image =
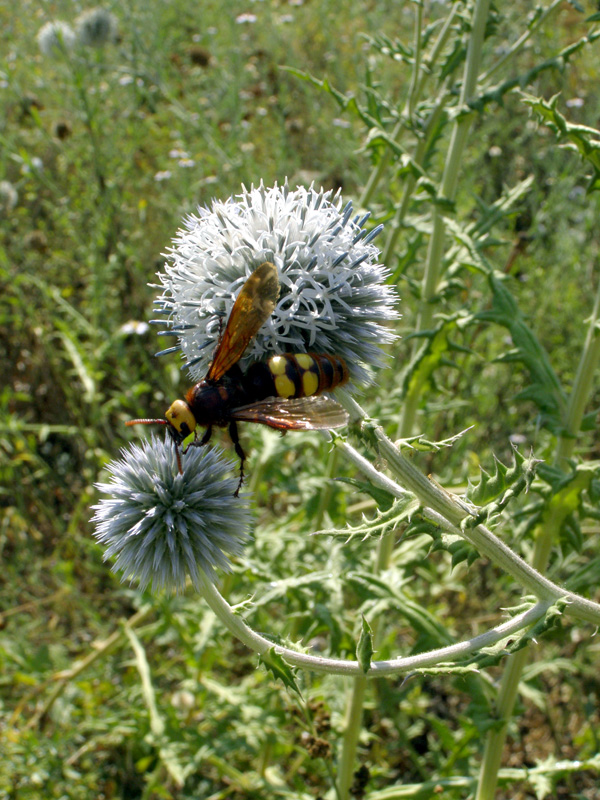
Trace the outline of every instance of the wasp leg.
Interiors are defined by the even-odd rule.
[[[201,447],[207,444],[210,440],[212,433],[212,426],[209,425],[206,431],[203,436],[200,440],[196,439],[187,446],[189,447]]]
[[[234,494],[236,498],[243,484],[244,476],[244,464],[246,457],[240,443],[237,425],[235,420],[231,420],[229,424],[229,433],[231,440],[234,445],[235,451],[240,459],[240,477],[238,486]]]

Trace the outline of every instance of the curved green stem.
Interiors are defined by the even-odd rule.
[[[553,600],[541,601],[526,611],[491,629],[470,639],[416,655],[372,662],[369,670],[365,673],[358,661],[319,657],[297,651],[281,645],[277,645],[251,629],[235,612],[212,583],[205,578],[200,587],[201,593],[214,613],[233,635],[245,644],[248,648],[261,655],[273,650],[292,666],[319,673],[355,676],[360,680],[407,673],[416,669],[432,667],[438,664],[458,660],[511,637],[539,621],[553,604]],[[596,624],[600,624],[600,606],[592,603],[595,608],[595,614],[590,616]],[[348,717],[356,721],[356,713],[351,713]],[[557,599],[563,597],[559,590]]]

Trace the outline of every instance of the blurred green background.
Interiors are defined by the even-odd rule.
[[[282,67],[304,71],[360,98],[368,86],[394,108],[404,104],[411,71],[400,59],[386,57],[369,36],[412,37],[414,7],[409,3],[312,0],[283,2],[129,2],[108,7],[118,19],[118,41],[80,52],[41,55],[35,35],[47,20],[73,21],[82,4],[4,1],[0,6],[0,180],[8,182],[0,198],[0,616],[2,747],[0,790],[8,797],[222,797],[319,796],[328,782],[324,761],[307,755],[293,702],[193,597],[153,599],[119,583],[103,560],[88,523],[103,467],[133,435],[122,423],[133,416],[158,416],[189,384],[176,356],[154,358],[164,341],[142,323],[152,318],[153,281],[182,218],[202,205],[262,181],[340,188],[356,205],[382,147],[371,145],[361,116],[341,110],[330,95]],[[530,114],[516,94],[508,94],[475,121],[464,162],[456,213],[467,221],[497,199],[503,188],[533,175],[532,188],[512,214],[498,223],[494,264],[513,278],[511,288],[567,386],[573,377],[597,278],[598,202],[586,194],[586,170]],[[320,489],[330,454],[316,435],[280,436],[248,425],[242,432],[257,498],[256,541],[225,587],[239,602],[257,592],[250,620],[258,628],[305,641],[331,635],[337,652],[352,653],[352,623],[340,625],[346,603],[324,576],[331,570],[355,568],[364,557],[356,541],[346,548],[307,536],[323,521]],[[513,399],[527,381],[518,370],[492,361],[506,346],[497,329],[469,334],[480,359],[442,370],[423,407],[418,427],[439,440],[475,424],[472,436],[442,454],[424,456],[422,466],[448,484],[464,485],[480,464],[510,453],[509,437],[542,457],[552,443],[539,432],[534,406]],[[453,690],[439,681],[408,694],[399,679],[377,688],[392,711],[391,722],[370,708],[363,754],[387,775],[425,779],[442,758],[426,737],[444,743],[464,770],[480,737],[472,718],[461,730],[439,723],[432,699]],[[403,316],[391,366],[361,400],[393,433],[399,414],[398,375],[410,352],[415,313],[410,278],[417,281],[426,243],[413,219],[388,266],[398,279]],[[423,562],[427,547],[405,544],[405,567],[429,582],[419,597],[459,634],[490,610],[471,597],[444,559]],[[572,121],[600,125],[600,60],[591,46],[564,68],[542,71],[528,89],[547,98],[561,91],[561,108]],[[146,602],[155,609],[139,631],[166,731],[160,738],[150,722],[141,659],[121,643],[72,677],[40,717],[60,671],[71,669]],[[567,3],[519,57],[520,74],[585,34],[584,15]],[[314,715],[323,717],[322,696],[337,731],[345,708],[338,683],[304,678]],[[390,220],[406,175],[392,168],[369,205],[375,222]],[[326,517],[339,526],[373,504],[336,487]],[[493,48],[499,48],[530,9],[518,2],[497,17]],[[494,589],[500,603],[515,590],[490,569],[473,577],[479,597]],[[462,685],[447,701],[458,719],[468,702]],[[591,431],[583,443],[588,458],[598,458],[600,451]],[[572,736],[593,748],[593,725]],[[597,721],[597,709],[580,706],[578,720]],[[538,724],[564,730],[570,726],[565,716]],[[446,4],[432,4],[427,15],[444,17]],[[475,298],[482,291],[475,281],[467,289]],[[270,593],[270,580],[289,581]],[[395,713],[402,696],[407,718]],[[441,146],[431,169],[444,162]]]

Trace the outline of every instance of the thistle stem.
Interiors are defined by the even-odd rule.
[[[363,674],[354,678],[344,721],[342,744],[337,784],[340,800],[346,800],[349,796],[350,789],[352,785],[358,742],[362,725],[364,700],[367,688],[367,677]]]
[[[422,293],[421,308],[416,327],[417,334],[428,330],[432,324],[435,307],[435,300],[441,272],[445,240],[445,222],[442,209],[434,204],[432,215],[433,222],[422,283]],[[465,111],[476,90],[487,18],[489,9],[489,0],[476,0],[460,99],[460,107]],[[454,123],[438,197],[452,202],[455,199],[464,148],[470,131],[472,115],[466,113],[457,116]],[[417,388],[408,392],[405,399],[399,429],[399,436],[409,436],[413,429],[421,391]]]
[[[592,314],[588,324],[587,334],[567,408],[564,423],[564,433],[560,436],[555,459],[558,466],[564,466],[565,461],[572,456],[576,442],[576,438],[580,430],[585,409],[592,393],[594,375],[600,361],[600,280],[599,280]]]
[[[399,120],[393,128],[390,138],[394,142],[410,118],[423,93],[426,84],[433,73],[433,67],[441,54],[451,31],[451,26],[458,11],[458,4],[453,5],[428,57],[424,58],[422,68],[418,70],[413,69],[411,84],[408,99],[404,110]],[[371,173],[359,201],[359,205],[364,208],[368,206],[384,173],[391,159],[391,153],[388,147]],[[415,34],[417,39],[414,46],[420,62],[421,56],[422,4],[419,4],[419,9],[415,21]],[[401,207],[405,202],[407,193],[405,189]],[[382,263],[387,263],[384,257]],[[412,188],[408,195],[412,193]],[[410,177],[406,180],[410,181]]]
[[[539,621],[553,604],[554,600],[541,601],[522,613],[470,639],[416,655],[372,662],[369,670],[365,673],[358,661],[313,656],[272,642],[254,631],[241,619],[209,580],[205,579],[202,583],[200,590],[210,608],[231,633],[253,651],[261,655],[273,650],[289,664],[312,672],[369,678],[377,678],[389,675],[403,674],[421,668],[425,668],[460,659],[511,637]],[[577,616],[600,625],[600,605],[586,601],[589,605],[588,614]],[[566,596],[568,600],[571,593],[564,593],[557,587],[556,600]],[[356,714],[350,714],[351,719],[356,719]]]

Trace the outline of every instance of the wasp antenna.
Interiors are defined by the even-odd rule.
[[[134,420],[130,420],[125,422],[125,426],[130,426],[138,424],[154,424],[167,425],[169,424],[166,420],[162,419],[136,419]]]

